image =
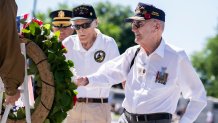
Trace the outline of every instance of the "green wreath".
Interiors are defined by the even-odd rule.
[[[58,38],[61,32],[57,32],[53,34],[52,33],[50,29],[50,24],[41,25],[33,19],[28,25],[25,29],[22,30],[22,35],[27,39],[25,43],[28,44],[34,43],[38,45],[43,52],[47,58],[43,60],[47,60],[50,65],[50,70],[53,75],[54,83],[54,85],[49,85],[49,83],[44,82],[39,73],[40,73],[37,67],[38,64],[35,64],[35,62],[31,62],[31,64],[29,67],[28,71],[28,75],[34,75],[35,89],[36,89],[35,93],[37,96],[35,99],[35,109],[30,111],[34,114],[34,112],[37,108],[38,105],[42,105],[48,110],[50,110],[46,118],[42,119],[44,123],[60,123],[65,119],[67,115],[67,111],[69,111],[73,106],[74,101],[73,98],[75,97],[76,93],[75,89],[77,88],[75,84],[71,82],[71,78],[73,75],[71,71],[70,70],[73,66],[73,62],[69,60],[67,61],[64,55],[67,51],[66,48],[63,47],[61,42],[58,42]],[[50,109],[46,108],[46,104],[43,104],[41,100],[42,88],[43,83],[55,88],[55,91],[53,104]],[[19,109],[15,111],[11,111],[8,118],[17,121],[25,118],[25,112],[24,108],[19,108]],[[41,120],[37,119],[32,119],[32,122],[37,122],[37,123]]]

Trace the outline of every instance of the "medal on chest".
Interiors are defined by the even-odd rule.
[[[105,58],[106,55],[104,51],[100,50],[99,50],[95,52],[94,57],[95,61],[99,63],[103,62]]]
[[[143,67],[139,68],[138,67],[138,72],[139,76],[144,76],[146,72],[145,68],[141,68]]]
[[[155,82],[160,83],[165,85],[167,81],[168,75],[168,73],[166,73],[166,69],[168,69],[166,67],[162,67],[160,71],[158,71],[156,75],[156,79]]]

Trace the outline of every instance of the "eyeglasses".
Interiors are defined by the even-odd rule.
[[[144,26],[145,24],[142,23],[142,21],[134,21],[131,23],[132,27],[133,28],[137,28],[137,29]]]
[[[79,25],[77,24],[71,26],[76,30],[79,30],[81,28],[85,29],[90,28],[91,25],[93,21],[92,21],[82,24]]]
[[[65,29],[69,27],[71,27],[71,25],[67,26],[57,26],[53,25],[54,28],[61,29]]]

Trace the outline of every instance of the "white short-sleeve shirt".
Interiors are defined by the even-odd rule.
[[[90,74],[95,73],[102,64],[120,55],[119,54],[119,53],[117,45],[114,39],[101,33],[100,31],[96,29],[97,35],[97,37],[93,45],[88,51],[83,48],[81,44],[77,35],[73,35],[68,37],[63,41],[63,45],[67,48],[67,52],[65,55],[68,60],[72,60],[74,64],[75,71],[78,77],[79,76],[86,76]],[[109,96],[109,91],[111,87],[111,85],[103,87],[90,87],[86,86],[80,87],[77,88],[78,93],[77,97],[101,98],[104,97],[104,98]]]

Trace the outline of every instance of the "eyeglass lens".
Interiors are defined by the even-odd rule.
[[[139,21],[133,21],[132,23],[132,27],[134,28],[138,28],[137,29],[143,26],[143,24]]]
[[[90,22],[89,22],[82,24],[79,25],[79,24],[72,25],[75,30],[79,30],[81,28],[86,29],[90,27],[92,22],[91,20]]]

